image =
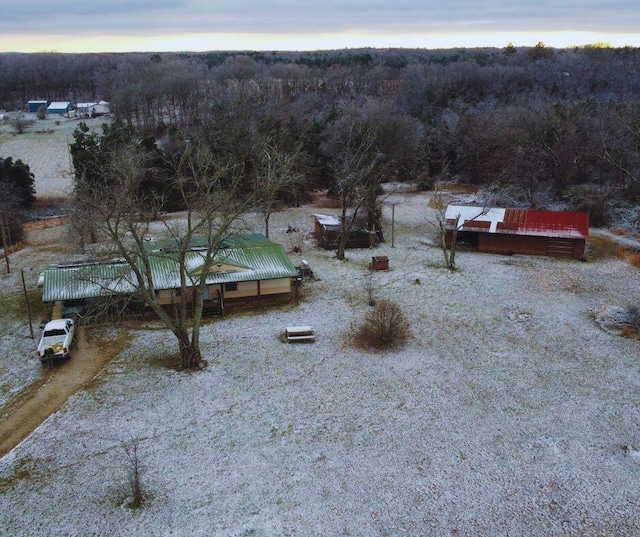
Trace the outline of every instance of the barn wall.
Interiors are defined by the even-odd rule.
[[[581,239],[558,239],[551,237],[528,236],[518,235],[496,234],[491,234],[479,233],[479,241],[478,250],[493,253],[512,254],[541,255],[559,257],[571,257],[576,259],[580,259],[584,257],[585,247],[585,240]],[[563,243],[562,249],[557,247],[558,243]]]
[[[547,237],[541,237],[488,233],[479,233],[479,239],[478,250],[487,252],[505,254],[546,255],[547,255]]]
[[[584,259],[585,255],[586,244],[586,240],[581,240],[583,239],[578,240],[578,239],[574,241],[574,244],[573,257],[577,259]]]

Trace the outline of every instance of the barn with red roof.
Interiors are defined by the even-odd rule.
[[[555,211],[531,209],[490,208],[449,205],[445,214],[446,242],[449,247],[454,230],[457,226],[457,240],[469,244],[481,251],[494,253],[540,255],[559,257],[583,258],[589,233],[589,214],[582,212]]]

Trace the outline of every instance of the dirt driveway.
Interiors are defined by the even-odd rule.
[[[99,347],[87,340],[87,332],[91,329],[84,327],[78,327],[77,336],[72,348],[72,357],[68,360],[59,362],[39,381],[33,384],[8,405],[0,419],[0,458],[7,454],[38,427],[44,421],[63,406],[69,397],[92,381],[101,371],[121,350],[117,344],[106,346],[101,343]]]

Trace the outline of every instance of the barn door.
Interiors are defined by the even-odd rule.
[[[547,255],[553,257],[573,257],[574,247],[574,241],[571,239],[553,238],[549,238],[547,242]]]

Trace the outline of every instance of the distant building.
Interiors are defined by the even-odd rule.
[[[50,114],[66,115],[67,114],[74,109],[72,103],[68,101],[63,102],[52,102],[48,105],[47,109],[47,113]]]
[[[450,246],[457,219],[457,239],[485,252],[508,254],[544,255],[558,257],[570,257],[579,259],[584,257],[586,242],[589,235],[589,214],[581,212],[553,211],[528,209],[489,208],[449,205],[445,213],[445,243]]]
[[[91,117],[98,117],[106,115],[110,113],[110,103],[103,101],[97,102],[91,102],[77,103],[75,107],[78,116],[86,118]]]
[[[29,101],[28,102],[28,112],[31,113],[37,113],[42,106],[43,108],[43,105],[46,109],[49,103],[45,100],[31,100]]]

